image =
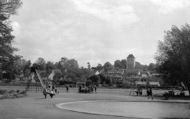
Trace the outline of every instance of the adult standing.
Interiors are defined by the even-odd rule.
[[[147,90],[147,95],[148,99],[151,98],[153,100],[152,88],[150,87],[148,87]]]
[[[96,85],[94,85],[94,90],[96,94],[97,89]]]
[[[69,87],[70,86],[66,85],[66,92],[69,92]]]

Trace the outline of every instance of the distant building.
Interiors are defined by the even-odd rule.
[[[142,65],[138,62],[135,61],[135,58],[133,54],[129,54],[127,58],[126,59],[126,69],[120,69],[116,68],[109,71],[105,73],[105,75],[111,82],[111,84],[118,85],[120,85],[128,87],[144,86],[148,85],[155,86],[160,86],[160,81],[159,74],[152,74],[151,71],[145,70],[143,69],[143,65]]]
[[[135,56],[134,58],[133,54],[129,54],[127,58],[127,67],[126,65],[127,70],[134,70],[135,68]]]
[[[121,70],[117,69],[118,70],[113,69],[113,70],[107,72],[106,74],[107,78],[108,76],[112,81],[113,82],[123,81],[123,78],[124,70],[120,69]]]

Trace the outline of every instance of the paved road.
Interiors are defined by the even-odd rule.
[[[73,91],[69,93],[61,93],[53,98],[54,99],[47,98],[49,99],[44,99],[43,95],[40,93],[29,92],[28,96],[23,98],[11,99],[0,100],[0,119],[126,119],[126,117],[105,116],[103,115],[95,115],[82,113],[74,112],[66,110],[62,110],[56,107],[55,105],[59,103],[76,101],[95,100],[107,100],[128,101],[152,101],[147,99],[146,97],[139,97],[129,96],[115,93],[108,93],[100,92],[93,94],[79,94],[74,91]],[[113,90],[111,91],[107,91],[110,92],[116,92],[119,90]],[[158,100],[153,100],[156,101],[160,101]]]
[[[75,101],[84,100],[96,100],[100,99],[111,100],[118,100],[116,99],[122,100],[126,100],[126,97],[124,96],[102,95],[104,94],[86,94],[68,93],[64,93],[60,94],[54,98],[53,99],[47,98],[49,99],[44,99],[42,95],[39,93],[30,93],[27,97],[15,99],[12,99],[0,100],[0,119],[90,119],[109,119],[113,118],[115,119],[116,117],[112,116],[95,115],[80,113],[64,110],[58,109],[55,105],[55,104],[65,102]],[[124,119],[124,117],[117,117],[118,119]]]

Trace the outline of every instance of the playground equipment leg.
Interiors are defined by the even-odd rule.
[[[44,94],[45,99],[48,97],[46,96],[48,95]]]

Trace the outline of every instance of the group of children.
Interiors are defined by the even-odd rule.
[[[92,92],[96,93],[97,88],[96,85],[91,85],[89,86],[79,86],[78,92],[81,93],[92,93]]]
[[[146,95],[148,98],[149,99],[153,99],[152,87],[151,89],[151,87],[147,87],[146,90]],[[140,87],[138,87],[136,91],[137,96],[141,96],[143,93],[142,88]]]

